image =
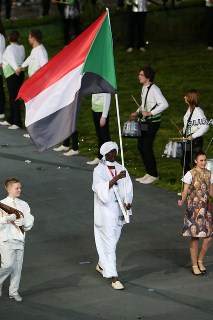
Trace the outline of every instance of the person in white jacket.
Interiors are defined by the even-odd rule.
[[[114,142],[110,141],[103,144],[100,151],[103,157],[98,166],[94,169],[92,189],[94,192],[94,229],[95,241],[99,259],[96,269],[103,277],[112,279],[111,285],[113,289],[120,290],[125,288],[118,279],[118,275],[116,265],[116,246],[120,236],[122,227],[124,223],[124,218],[120,204],[121,203],[128,210],[130,209],[133,197],[133,189],[130,177],[126,169],[124,170],[120,164],[116,162],[116,158],[118,151],[118,145]],[[123,179],[126,179],[126,198],[125,195],[125,188]],[[122,202],[118,202],[119,197]]]
[[[3,83],[3,75],[2,64],[3,54],[5,50],[5,37],[4,28],[2,23],[0,19],[0,119],[4,119],[5,115],[5,95]]]
[[[0,202],[18,210],[23,213],[23,217],[17,219],[15,214],[8,214],[0,208],[0,251],[1,257],[0,280],[0,297],[2,294],[2,286],[7,277],[10,276],[9,297],[14,299],[19,302],[22,301],[22,297],[18,293],[21,276],[24,252],[25,232],[30,230],[34,223],[34,218],[31,214],[29,205],[24,201],[19,199],[21,192],[21,185],[18,179],[12,178],[5,181],[5,187],[9,195],[4,199]],[[22,232],[20,228],[20,227],[22,227]]]
[[[19,99],[17,101],[16,98],[19,90],[23,83],[24,79],[24,72],[16,73],[23,61],[25,57],[25,50],[23,45],[19,45],[19,39],[20,35],[18,31],[14,30],[9,34],[10,45],[8,45],[3,55],[3,72],[6,79],[9,94],[10,108],[9,114],[4,122],[0,122],[1,125],[8,126],[8,129],[18,129],[22,127],[21,111],[21,107]]]
[[[203,135],[209,130],[209,125],[205,115],[203,111],[199,106],[200,101],[200,97],[199,93],[197,89],[189,89],[185,94],[184,99],[186,104],[188,108],[185,114],[183,119],[184,125],[182,132],[184,138],[187,138],[187,143],[183,147],[183,155],[181,159],[181,165],[185,174],[196,165],[193,160],[194,154],[202,150],[203,144]]]

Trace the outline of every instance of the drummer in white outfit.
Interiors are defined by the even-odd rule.
[[[18,292],[20,281],[22,268],[24,251],[25,232],[31,229],[34,222],[34,218],[31,214],[29,205],[24,201],[17,198],[20,196],[21,190],[21,185],[19,180],[13,178],[5,181],[5,185],[8,195],[5,199],[1,200],[2,203],[14,208],[15,208],[23,213],[24,218],[17,219],[15,214],[8,214],[4,211],[0,209],[0,251],[1,257],[0,280],[0,297],[2,293],[2,285],[6,278],[10,276],[9,296],[17,301],[22,301],[22,297],[20,296]],[[24,234],[20,229],[21,225],[24,228]]]
[[[120,236],[122,227],[124,223],[124,218],[117,198],[113,189],[114,185],[120,196],[122,202],[127,210],[130,209],[133,196],[133,189],[131,180],[126,169],[124,171],[120,164],[115,161],[118,151],[118,147],[116,143],[111,141],[103,144],[99,151],[103,156],[103,157],[98,166],[94,169],[92,190],[94,191],[94,226],[95,242],[99,257],[99,261],[96,267],[97,271],[107,278],[111,278],[112,282],[111,286],[115,289],[125,289],[118,279],[118,275],[116,267],[116,246]],[[124,203],[124,183],[123,178],[126,178],[126,203]]]

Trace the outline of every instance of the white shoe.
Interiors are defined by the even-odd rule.
[[[2,295],[2,286],[0,286],[0,298]]]
[[[6,121],[2,121],[4,122],[0,122],[0,125],[7,126],[11,126],[11,124]]]
[[[68,151],[69,149],[70,148],[62,145],[58,147],[53,149],[53,150],[57,152],[62,151]]]
[[[179,196],[182,196],[182,192],[180,192],[176,194]]]
[[[131,47],[130,46],[127,50],[128,54],[129,53],[133,52],[133,48]]]
[[[0,119],[4,119],[5,118],[5,114],[0,114]]]
[[[142,52],[146,52],[146,49],[144,47],[140,47],[139,51],[140,50]]]
[[[17,293],[18,294],[10,294],[9,296],[10,298],[16,300],[14,301],[21,302],[22,301],[22,297]]]
[[[89,161],[86,163],[90,165],[95,165],[99,164],[100,160],[97,158],[93,159],[95,160]]]
[[[139,182],[140,182],[147,179],[147,178],[151,176],[149,174],[145,174],[144,176],[140,178],[136,178],[135,180]]]
[[[97,273],[98,271],[103,277],[103,269],[100,268],[99,264],[97,264],[96,269]]]
[[[64,155],[67,156],[74,156],[79,154],[79,152],[77,149],[76,151],[72,149],[70,150],[67,152],[62,154]]]
[[[121,282],[117,280],[116,282],[112,282],[111,285],[113,289],[118,290],[123,290],[124,288],[124,287]]]
[[[158,178],[160,177],[156,177],[150,176],[144,180],[140,181],[140,183],[145,184],[150,184],[160,179]]]
[[[213,47],[212,46],[208,46],[207,49],[209,51],[213,51]]]
[[[20,127],[14,124],[10,126],[9,125],[8,129],[13,130],[21,129],[20,128]]]
[[[30,135],[28,134],[23,134],[23,137],[28,138],[30,138]]]

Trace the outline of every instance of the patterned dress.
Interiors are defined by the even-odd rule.
[[[188,194],[185,214],[184,219],[184,224],[182,232],[183,236],[197,237],[201,238],[210,237],[212,236],[212,211],[211,204],[209,200],[209,190],[211,182],[211,173],[208,169],[200,170],[199,171],[196,167],[191,170],[187,172],[183,179],[184,183],[190,184]]]

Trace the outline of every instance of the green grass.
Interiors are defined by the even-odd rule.
[[[136,106],[130,95],[133,95],[140,103],[141,86],[138,81],[138,70],[143,65],[151,65],[156,71],[155,82],[161,89],[169,103],[169,108],[162,115],[162,124],[157,136],[154,147],[157,159],[160,180],[155,185],[177,192],[180,191],[182,171],[179,159],[162,158],[165,145],[170,138],[179,136],[176,129],[171,123],[170,118],[180,127],[182,127],[182,119],[186,109],[183,98],[185,91],[191,88],[197,88],[201,94],[201,106],[204,110],[207,117],[211,120],[213,107],[212,90],[213,68],[212,69],[213,54],[206,51],[204,21],[204,7],[200,6],[200,2],[196,1],[197,7],[185,8],[185,2],[181,3],[177,10],[171,11],[162,10],[162,7],[153,6],[147,20],[147,53],[141,53],[137,51],[130,54],[125,51],[126,29],[126,10],[116,11],[114,7],[110,10],[114,44],[114,52],[118,91],[118,96],[122,126],[132,112],[136,110]],[[92,121],[91,104],[91,97],[83,99],[78,123],[79,137],[79,146],[81,154],[93,158],[97,152],[97,144],[94,126]],[[39,25],[37,18],[35,26],[41,29],[45,34],[43,42],[49,53],[49,57],[53,56],[63,48],[63,41],[60,20],[57,16],[49,20],[41,19]],[[136,177],[142,176],[145,170],[136,147],[138,141],[134,139],[123,138],[125,164],[131,174]],[[112,139],[119,142],[115,104],[115,100],[113,96],[110,111],[110,129]],[[27,55],[31,49],[27,42],[28,31],[34,27],[27,21],[19,21],[17,27],[22,34],[21,41],[25,44]],[[82,19],[82,26],[86,27],[100,14],[96,11],[92,19],[88,10]],[[204,151],[212,136],[212,125],[207,133],[204,137]],[[213,151],[211,146],[208,153],[208,158],[213,158]],[[6,27],[11,28],[11,24]],[[13,28],[17,26],[13,24]]]

